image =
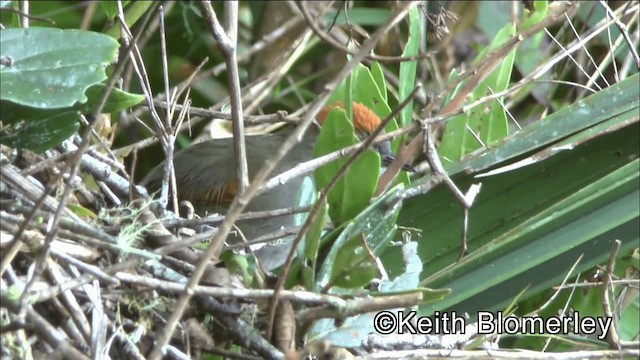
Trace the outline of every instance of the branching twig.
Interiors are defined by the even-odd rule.
[[[244,126],[240,84],[236,50],[237,46],[237,25],[238,3],[234,1],[229,1],[224,3],[225,9],[225,24],[226,32],[221,26],[209,1],[201,1],[200,6],[203,12],[211,33],[218,43],[223,53],[229,78],[231,110],[234,139],[234,146],[237,169],[238,192],[243,193],[249,185],[249,181],[246,154],[246,149],[244,137]]]

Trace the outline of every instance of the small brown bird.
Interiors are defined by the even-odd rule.
[[[205,211],[223,213],[231,203],[237,192],[236,168],[232,138],[224,138],[197,143],[174,154],[174,165],[179,200],[189,200],[203,216]],[[290,130],[271,134],[246,137],[246,151],[250,180],[277,150],[290,134]],[[303,180],[301,176],[260,195],[252,200],[245,211],[263,211],[294,207],[296,203],[296,197]],[[305,161],[312,159],[317,136],[319,132],[317,128],[310,127],[300,142],[286,155],[273,171],[273,175],[286,171]],[[294,215],[288,215],[263,219],[239,221],[238,226],[247,240],[251,240],[284,227],[294,226]],[[266,245],[254,252],[266,270],[272,270],[283,264],[289,250],[289,244],[284,240],[281,246]],[[353,102],[354,127],[359,135],[369,135],[380,123],[379,117],[370,109],[364,105]],[[147,186],[152,193],[160,188],[163,174],[163,163],[153,169],[144,179],[141,184]],[[335,103],[325,107],[318,115],[318,123],[323,123],[329,111],[335,107],[343,107],[342,103]],[[390,145],[386,144],[378,148],[386,162],[390,157]]]

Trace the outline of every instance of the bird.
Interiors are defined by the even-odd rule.
[[[196,143],[175,153],[173,163],[179,200],[187,200],[193,204],[197,213],[223,213],[230,205],[237,193],[236,165],[232,138],[223,138]],[[264,135],[245,136],[247,165],[250,179],[261,169],[264,163],[280,148],[291,132],[286,130]],[[295,207],[298,193],[303,181],[303,177],[298,177],[256,196],[246,207],[245,211],[264,211]],[[271,174],[280,174],[312,158],[319,129],[313,126],[308,129],[303,137],[276,166]],[[251,240],[263,235],[294,225],[294,214],[261,219],[237,221],[236,224],[246,239]],[[266,245],[254,251],[264,270],[271,271],[283,264],[289,251],[291,239],[282,239],[279,245]],[[354,129],[359,137],[370,134],[380,123],[380,118],[367,106],[357,102],[352,102]],[[162,182],[164,162],[151,170],[141,182],[152,193],[159,190]],[[318,113],[317,120],[320,125],[324,122],[329,111],[337,107],[344,109],[343,102],[336,102],[326,106]],[[392,159],[390,144],[384,144],[375,148],[380,152],[385,163]]]

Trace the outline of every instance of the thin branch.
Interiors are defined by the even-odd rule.
[[[249,185],[248,169],[246,155],[246,147],[244,135],[244,128],[241,89],[239,78],[239,71],[238,67],[236,46],[237,38],[237,27],[238,5],[237,1],[228,1],[224,3],[225,11],[225,23],[227,30],[226,34],[218,21],[210,1],[206,0],[200,2],[200,6],[203,12],[211,33],[214,38],[218,43],[223,53],[229,78],[231,110],[234,140],[234,152],[236,160],[237,169],[238,193],[243,193]]]
[[[614,273],[615,261],[617,257],[621,241],[616,239],[613,244],[613,248],[609,257],[602,284],[602,304],[605,317],[612,320],[612,326],[610,326],[609,331],[606,335],[607,341],[612,349],[621,350],[621,345],[618,333],[618,324],[617,317],[613,311],[612,300],[614,292],[611,283],[612,278]]]

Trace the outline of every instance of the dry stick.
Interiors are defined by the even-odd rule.
[[[203,253],[185,289],[175,306],[175,310],[168,319],[166,327],[160,336],[149,358],[155,360],[160,358],[162,350],[168,342],[191,297],[194,289],[203,275],[209,259],[219,256],[225,239],[237,217],[256,194],[259,187],[276,165],[284,156],[300,139],[335,88],[357,65],[367,52],[371,50],[380,36],[403,18],[413,6],[417,5],[417,1],[405,2],[374,35],[371,39],[367,40],[360,50],[342,69],[336,76],[333,81],[326,85],[324,90],[310,109],[300,124],[283,144],[270,161],[266,162],[262,169],[257,173],[249,187],[245,191],[235,198],[230,207],[225,218],[207,249]]]
[[[226,215],[218,214],[213,214],[202,218],[185,219],[183,218],[172,218],[164,219],[162,222],[165,227],[169,228],[192,227],[204,225],[213,225],[221,223],[224,219]],[[262,211],[246,212],[239,216],[237,220],[251,220],[272,217],[284,216],[301,213],[308,212],[311,206],[305,206],[303,207],[298,207],[282,208],[271,210]]]
[[[615,23],[627,43],[627,44],[635,62],[636,62],[636,67],[640,69],[640,57],[638,54],[636,47],[633,42],[629,36],[628,32],[628,28],[617,18],[609,6],[605,1],[601,0],[599,2],[606,11],[608,16],[615,19]],[[628,6],[632,3],[630,2],[626,4]]]
[[[344,319],[348,317],[390,309],[407,308],[418,305],[423,299],[423,294],[419,291],[409,293],[393,295],[379,296],[368,298],[359,298],[346,300],[344,306],[338,308],[328,305],[307,309],[301,310],[296,313],[296,320],[303,322],[307,322],[325,318]]]
[[[156,128],[156,134],[161,141],[161,144],[166,154],[168,159],[165,163],[164,174],[173,174],[172,165],[172,161],[175,137],[168,131],[168,127],[165,127],[154,106],[151,87],[143,60],[137,44],[142,32],[133,37],[130,30],[126,24],[121,4],[122,3],[118,2],[118,19],[121,25],[122,38],[125,43],[128,43],[128,54],[143,91],[148,108]],[[168,202],[168,184],[164,179],[170,178],[175,186],[175,177],[168,175],[163,178],[160,194],[160,201],[163,206],[166,206]],[[129,189],[134,191],[138,196],[137,189],[130,185]],[[175,194],[175,187],[173,185],[174,192],[173,199],[177,202],[177,194]],[[168,68],[163,68],[163,71],[168,72]],[[134,198],[133,194],[130,194],[129,198]],[[168,117],[165,122],[169,123]]]
[[[225,8],[224,17],[226,32],[222,27],[218,20],[210,2],[205,0],[200,2],[200,6],[204,14],[209,30],[221,49],[225,60],[230,86],[230,100],[233,130],[234,148],[235,159],[236,157],[238,189],[239,193],[243,193],[249,185],[248,169],[246,155],[246,151],[242,105],[241,88],[239,80],[239,73],[237,59],[237,25],[238,3],[234,1],[224,3]]]
[[[355,144],[299,164],[293,168],[275,176],[267,181],[261,188],[260,192],[269,190],[300,176],[307,174],[320,167],[352,153],[358,150],[361,144]],[[410,125],[386,134],[378,136],[373,142],[375,144],[387,141],[412,131],[418,129],[419,123],[412,123]],[[377,192],[376,196],[380,194]]]
[[[610,330],[606,335],[607,342],[612,349],[622,350],[617,328],[618,323],[613,313],[612,306],[610,299],[610,294],[613,295],[614,293],[612,288],[610,289],[615,263],[621,243],[621,241],[616,239],[613,244],[613,248],[608,261],[606,270],[602,284],[602,304],[605,317],[612,319],[612,326],[610,326]]]
[[[172,126],[173,111],[171,105],[176,100],[171,96],[168,69],[167,48],[165,30],[164,11],[163,6],[159,6],[159,16],[160,38],[163,80],[168,100],[169,107],[165,110],[164,122],[162,130],[158,129],[161,133],[166,134],[166,141],[163,145],[167,160],[164,165],[164,176],[162,182],[162,195],[166,188],[165,183],[171,183],[172,194],[171,195],[172,207],[177,215],[179,213],[179,209],[173,160],[175,149],[175,142],[176,136],[168,131]],[[167,199],[167,203],[164,202],[164,197],[161,196],[161,204],[166,206],[170,199]],[[149,95],[152,91],[150,85],[148,88]],[[142,69],[144,66],[143,61],[140,61]]]
[[[405,99],[383,120],[363,143],[359,145],[358,149],[345,163],[327,186],[322,190],[318,199],[314,205],[300,231],[294,239],[282,272],[278,278],[275,288],[275,293],[270,304],[268,314],[267,339],[271,339],[272,330],[275,318],[275,313],[278,303],[278,296],[287,278],[294,259],[297,248],[301,242],[303,237],[314,222],[323,203],[325,203],[330,191],[362,153],[372,145],[374,140],[393,119],[397,115],[413,100],[413,95],[423,86],[418,83],[409,96]],[[377,31],[376,34],[381,35]]]
[[[463,206],[463,231],[461,243],[461,249],[460,258],[466,255],[467,249],[467,238],[468,212],[481,188],[481,184],[472,184],[467,193],[463,194],[447,174],[441,162],[436,149],[432,133],[431,133],[429,124],[427,124],[423,131],[426,138],[425,142],[426,146],[425,152],[426,152],[428,162],[434,174],[441,177],[444,182],[449,188],[457,199]]]
[[[84,341],[87,345],[91,343],[91,327],[86,317],[73,293],[69,290],[64,290],[59,299],[62,304],[68,313],[69,316],[72,321],[71,324],[75,325],[76,329],[81,335],[80,341]],[[66,280],[64,279],[70,277],[68,273],[64,274],[61,266],[51,259],[48,262],[48,272],[52,280],[55,284],[61,284]],[[71,338],[76,338],[72,334]]]
[[[334,295],[317,294],[309,291],[291,291],[283,290],[282,294],[284,299],[296,302],[317,305],[323,305],[338,309],[346,309],[352,307],[356,301],[361,301],[364,299],[350,299],[346,300]],[[242,299],[267,299],[273,296],[275,290],[261,289],[250,289],[199,285],[194,291],[197,295]],[[115,274],[115,277],[124,283],[151,288],[160,291],[170,293],[181,293],[184,287],[184,284],[138,275],[132,274],[126,271],[120,271]]]
[[[248,124],[269,123],[274,123],[285,122],[297,124],[300,120],[300,117],[296,116],[290,116],[285,110],[281,110],[275,113],[271,114],[252,115],[244,114],[243,117],[244,122]],[[211,110],[206,108],[190,107],[188,113],[191,115],[228,120],[232,120],[231,114],[223,112]],[[167,107],[166,102],[162,101],[155,101],[156,105],[163,108]],[[176,109],[178,110],[182,109],[182,105],[176,105]]]
[[[30,324],[30,328],[41,338],[52,347],[55,353],[62,354],[67,359],[90,359],[74,347],[62,333],[53,326],[30,305],[23,309],[18,303],[11,299],[3,292],[0,295],[0,302],[13,313],[17,314],[21,312],[25,312],[26,318],[25,324]]]

